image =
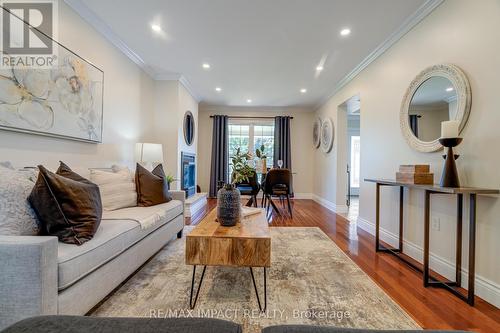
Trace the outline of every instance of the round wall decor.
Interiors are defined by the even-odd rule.
[[[195,122],[194,117],[191,111],[187,111],[184,116],[183,128],[184,132],[184,138],[187,145],[189,146],[193,144],[195,133]]]
[[[459,133],[463,130],[469,118],[472,97],[470,84],[466,75],[460,68],[452,64],[439,64],[427,68],[420,72],[410,84],[403,99],[400,112],[400,126],[404,137],[410,146],[420,152],[433,152],[441,150],[443,147],[439,141],[440,134],[440,122],[447,120],[456,120],[460,122]]]
[[[321,129],[321,148],[325,153],[329,153],[331,150],[333,146],[334,138],[334,126],[332,121],[331,118],[327,118],[322,122]]]
[[[320,118],[318,118],[314,121],[313,128],[313,144],[315,148],[319,148],[319,147],[321,143],[321,125],[322,123]]]

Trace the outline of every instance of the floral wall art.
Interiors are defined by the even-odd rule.
[[[54,47],[58,47],[58,64],[50,68],[26,67],[22,68],[0,69],[0,129],[38,134],[96,143],[102,142],[103,94],[104,72],[56,42]]]

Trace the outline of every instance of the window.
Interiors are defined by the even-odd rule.
[[[267,165],[272,168],[273,164],[274,140],[274,124],[269,124],[265,125],[253,125],[253,151],[255,154],[255,150],[263,145],[264,145],[265,149],[265,153],[267,157]],[[256,160],[258,158],[255,156]]]
[[[351,170],[350,177],[351,187],[355,188],[359,188],[360,184],[360,136],[351,136]]]
[[[271,168],[273,164],[274,142],[274,122],[268,120],[266,121],[254,119],[229,119],[229,157],[233,156],[239,147],[243,153],[250,152],[253,156],[255,161],[254,164],[258,168],[260,161],[255,154],[255,150],[263,145],[265,148],[265,154],[267,157],[267,166]],[[232,173],[231,157],[229,160],[229,180]]]

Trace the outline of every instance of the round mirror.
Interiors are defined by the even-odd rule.
[[[441,122],[451,120],[460,120],[460,132],[466,124],[470,111],[471,95],[469,83],[464,73],[457,66],[446,64],[429,67],[421,72],[411,83],[403,100],[400,117],[401,127],[404,136],[411,147],[422,152],[432,152],[443,148],[438,140],[441,135]]]
[[[184,138],[187,145],[191,146],[194,140],[195,128],[195,122],[193,114],[189,111],[187,111],[184,116],[183,128],[184,130]]]
[[[412,98],[409,106],[409,110],[408,114],[410,126],[414,136],[422,141],[429,142],[439,139],[441,132],[441,122],[455,119],[457,111],[457,94],[452,82],[447,78],[439,76],[435,76],[428,79],[419,86]]]

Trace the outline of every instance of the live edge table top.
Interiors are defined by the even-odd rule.
[[[269,267],[271,262],[271,238],[267,221],[264,210],[260,213],[244,218],[236,226],[228,227],[221,226],[216,220],[216,209],[214,209],[186,236],[186,264],[191,265],[226,266],[251,267]]]
[[[446,187],[442,187],[438,185],[424,185],[404,183],[393,180],[387,179],[365,179],[365,181],[370,182],[377,183],[382,185],[397,186],[401,186],[405,187],[418,189],[441,193],[454,194],[499,194],[500,192],[498,189],[479,188],[469,187],[462,187],[456,188]]]

